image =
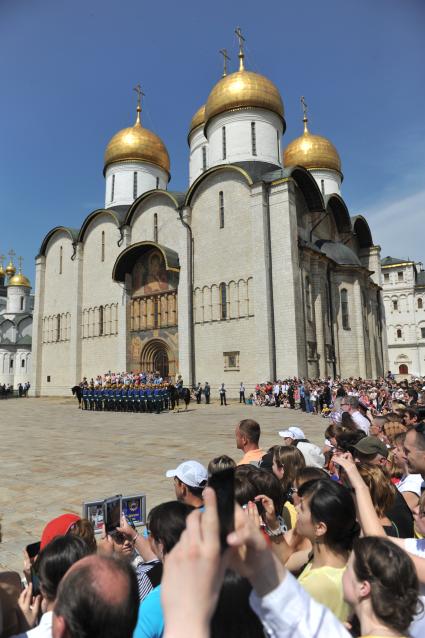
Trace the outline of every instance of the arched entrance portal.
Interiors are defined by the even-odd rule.
[[[406,364],[403,364],[399,365],[399,374],[408,374],[408,366]]]
[[[165,342],[159,339],[151,339],[145,346],[142,351],[140,364],[141,370],[149,372],[159,372],[162,377],[165,378],[175,375],[175,362],[169,348]]]

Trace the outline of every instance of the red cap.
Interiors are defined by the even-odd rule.
[[[59,536],[66,535],[73,524],[80,520],[80,516],[71,513],[69,514],[64,514],[50,521],[44,528],[41,538],[41,544],[40,548],[41,550],[55,538]]]

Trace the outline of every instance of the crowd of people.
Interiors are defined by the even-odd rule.
[[[389,379],[370,385],[355,379],[343,383],[321,382],[322,390],[331,392],[330,413],[323,425],[323,445],[312,444],[301,428],[295,425],[276,433],[277,444],[265,450],[261,445],[261,426],[251,417],[236,423],[234,450],[226,449],[206,466],[192,458],[167,471],[171,499],[150,509],[143,532],[122,516],[119,526],[97,537],[89,521],[74,514],[62,514],[45,525],[37,551],[25,553],[22,594],[17,587],[4,591],[0,572],[0,635],[34,638],[119,638],[178,638],[189,635],[198,638],[308,638],[362,636],[425,637],[425,422],[421,414],[422,384],[401,384]]]

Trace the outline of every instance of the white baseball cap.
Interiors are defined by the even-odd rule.
[[[303,455],[307,466],[319,468],[323,469],[325,462],[325,457],[322,451],[319,447],[314,444],[306,442],[300,442],[297,447]]]
[[[208,478],[207,469],[200,463],[194,460],[190,460],[180,464],[176,469],[168,470],[166,473],[166,477],[177,477],[180,481],[189,486],[197,488],[206,486]]]
[[[287,429],[288,430],[280,431],[278,433],[279,435],[284,438],[290,438],[294,440],[299,440],[304,439],[306,438],[304,433],[301,429],[296,426],[292,426]]]

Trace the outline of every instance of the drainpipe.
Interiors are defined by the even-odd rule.
[[[187,229],[189,242],[188,276],[189,278],[189,296],[190,298],[188,312],[189,330],[189,334],[191,354],[191,377],[190,382],[193,387],[195,380],[195,345],[194,332],[193,309],[193,284],[194,262],[194,241],[191,227],[183,218],[183,210],[179,207],[178,212],[182,225]]]
[[[334,325],[332,307],[333,309],[332,294],[332,289],[330,271],[329,265],[327,268],[327,280],[329,295],[329,306],[328,311],[330,319],[330,324],[331,340],[333,352],[333,360],[332,364],[333,370],[333,378],[335,379],[337,375],[336,370],[336,351],[335,344]]]
[[[270,204],[270,195],[271,185],[264,182],[264,186],[266,197],[266,231],[267,235],[266,239],[267,253],[267,264],[269,289],[270,307],[270,316],[271,328],[270,341],[272,365],[272,374],[274,379],[277,379],[276,360],[276,349],[275,326],[274,306],[273,283],[272,255],[271,240]]]

